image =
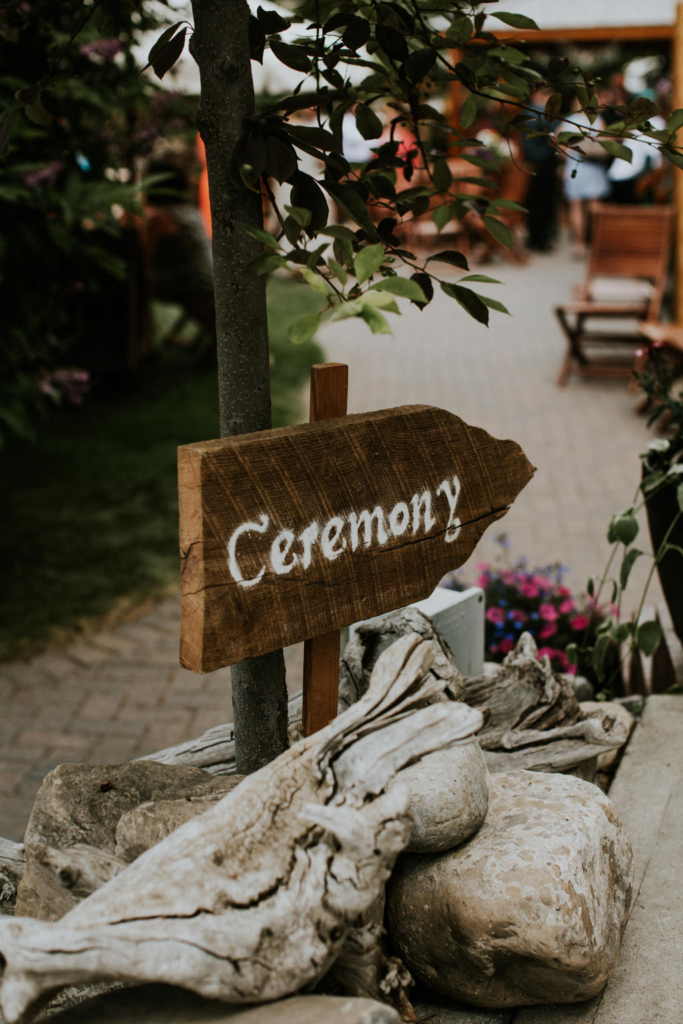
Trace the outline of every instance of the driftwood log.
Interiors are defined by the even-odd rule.
[[[602,753],[622,746],[628,738],[628,729],[618,716],[608,710],[585,714],[581,709],[569,677],[554,672],[546,655],[539,659],[536,645],[530,634],[525,632],[500,667],[487,674],[466,680],[462,698],[468,705],[487,709],[487,721],[477,737],[490,772],[524,769],[551,772],[573,772],[588,764],[587,773],[594,774],[597,757]]]
[[[50,992],[76,983],[106,981],[169,982],[230,1003],[264,1002],[283,997],[323,977],[382,890],[396,858],[409,841],[408,791],[400,781],[401,770],[433,751],[470,740],[483,721],[481,712],[446,698],[444,683],[430,672],[438,652],[433,643],[413,634],[400,638],[377,662],[367,694],[323,730],[297,743],[270,764],[247,778],[211,809],[177,829],[53,924],[25,918],[0,919],[0,952],[4,960],[0,990],[0,1006],[9,1024],[28,1021],[41,999]]]
[[[26,858],[23,844],[16,843],[0,838],[0,914],[13,914],[18,884],[26,869]]]

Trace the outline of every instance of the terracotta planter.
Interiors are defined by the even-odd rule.
[[[683,642],[683,557],[677,552],[670,550],[660,562],[657,567],[661,585],[677,635]],[[676,495],[677,483],[665,487],[651,497],[646,505],[650,534],[652,539],[653,553],[657,552],[674,518],[679,510]],[[683,517],[680,518],[669,538],[669,542],[683,547]]]

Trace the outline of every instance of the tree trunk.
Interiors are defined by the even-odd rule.
[[[254,114],[254,96],[249,54],[248,27],[250,12],[245,0],[193,0],[195,30],[189,47],[200,68],[201,92],[198,126],[206,148],[212,219],[220,420],[221,437],[271,428],[267,311],[264,279],[245,274],[245,266],[262,251],[262,245],[247,234],[242,225],[262,226],[261,197],[233,179],[230,167],[235,147],[241,136],[245,120]],[[263,656],[246,660],[232,668],[232,683],[237,771],[241,774],[252,773],[287,748],[287,699],[283,653],[279,650]]]

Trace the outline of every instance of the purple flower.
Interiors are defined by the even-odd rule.
[[[89,57],[93,55],[98,57],[105,61],[111,61],[120,53],[125,49],[125,44],[117,38],[110,38],[108,39],[100,39],[81,45],[80,52],[83,56]]]

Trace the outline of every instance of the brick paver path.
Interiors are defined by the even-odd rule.
[[[422,315],[412,307],[400,318],[392,317],[395,336],[371,336],[366,329],[348,320],[327,329],[323,339],[328,359],[350,363],[350,412],[421,402],[446,408],[499,437],[510,437],[520,442],[539,472],[501,525],[511,537],[513,554],[526,553],[535,564],[561,560],[573,569],[568,583],[581,590],[588,575],[602,569],[606,553],[605,528],[611,514],[629,503],[638,478],[638,456],[648,438],[644,421],[633,414],[633,399],[623,382],[573,380],[564,391],[554,385],[564,346],[551,311],[554,303],[570,297],[571,282],[581,279],[583,268],[562,254],[533,259],[526,267],[498,265],[487,272],[505,282],[508,287],[478,286],[507,304],[512,318],[494,314],[489,331],[469,319],[453,301],[441,295]],[[133,622],[25,663],[0,664],[0,743],[0,836],[20,840],[36,792],[47,771],[62,761],[119,762],[189,739],[232,716],[228,669],[200,677],[178,668],[178,601],[169,598]],[[297,689],[301,675],[299,650],[290,653],[290,686]],[[492,553],[486,538],[475,556],[476,561]]]

